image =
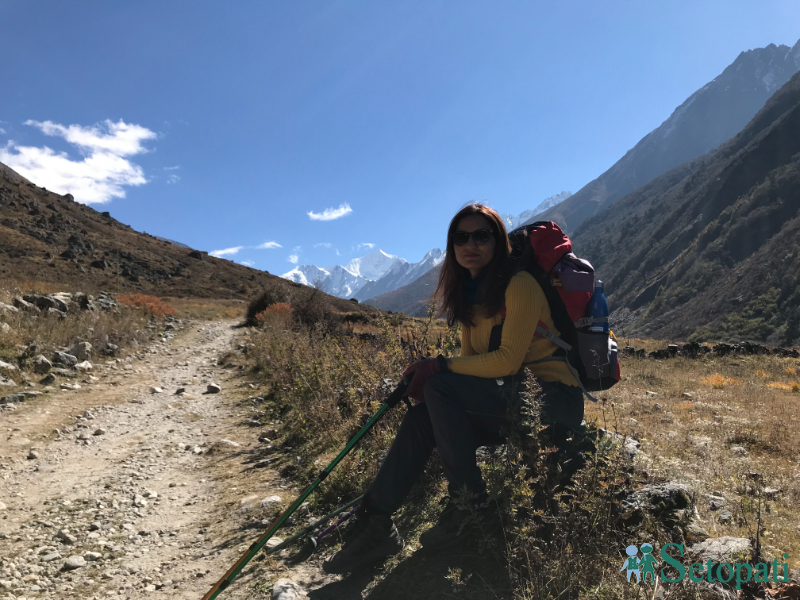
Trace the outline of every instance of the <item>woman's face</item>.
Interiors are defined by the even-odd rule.
[[[491,234],[488,242],[482,245],[476,244],[472,236],[465,245],[459,246],[454,244],[455,257],[459,265],[469,270],[471,277],[476,277],[484,267],[490,263],[494,255],[496,243],[495,236]],[[456,231],[472,232],[481,229],[492,231],[491,223],[484,217],[480,215],[469,215],[461,219],[456,227]]]

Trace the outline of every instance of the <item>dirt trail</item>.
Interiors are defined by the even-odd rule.
[[[18,409],[0,413],[0,598],[82,598],[129,597],[200,598],[265,527],[278,506],[261,507],[262,499],[278,494],[285,503],[294,497],[271,471],[248,465],[266,446],[257,440],[260,430],[243,400],[255,394],[237,370],[217,366],[218,357],[233,346],[237,334],[230,323],[190,324],[172,340],[157,342],[127,362],[95,364],[94,374],[98,380],[75,391],[55,390],[18,405]],[[269,590],[270,581],[259,582],[248,576],[225,592],[225,598],[256,597]],[[68,558],[74,556],[90,560],[74,570],[63,569]],[[221,393],[204,393],[211,382],[219,382]],[[151,393],[151,387],[162,387],[163,393]],[[176,396],[179,387],[187,390]]]

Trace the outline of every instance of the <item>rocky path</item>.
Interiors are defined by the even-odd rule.
[[[0,598],[200,598],[269,523],[281,504],[274,496],[284,494],[283,504],[294,496],[267,466],[268,449],[257,440],[260,431],[247,396],[255,394],[238,369],[220,366],[217,359],[237,342],[231,322],[189,325],[173,339],[160,341],[123,361],[94,365],[95,380],[75,391],[53,390],[0,415]],[[275,579],[263,582],[246,575],[223,595],[227,598],[266,597]],[[220,393],[206,393],[210,383],[219,383]],[[274,560],[276,573],[282,569]]]

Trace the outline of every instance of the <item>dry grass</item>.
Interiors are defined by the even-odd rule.
[[[754,478],[764,486],[780,490],[767,504],[765,544],[789,554],[791,568],[800,568],[800,463],[800,431],[795,425],[800,419],[800,386],[793,380],[799,361],[768,356],[729,357],[693,359],[678,358],[664,361],[625,359],[622,364],[623,382],[603,394],[606,402],[587,406],[587,416],[643,441],[638,466],[649,474],[687,483],[698,493],[697,504],[702,524],[715,536],[749,537],[754,531]],[[719,512],[709,510],[708,495],[721,492],[727,500],[725,508],[735,515],[729,524],[719,523]],[[747,452],[746,457],[731,451],[733,446],[743,446]]]

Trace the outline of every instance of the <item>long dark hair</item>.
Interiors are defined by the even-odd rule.
[[[503,310],[505,302],[505,291],[512,274],[511,248],[504,223],[496,211],[480,203],[471,203],[460,210],[451,221],[447,232],[446,255],[440,273],[437,287],[434,295],[440,307],[440,314],[446,314],[448,326],[452,326],[457,322],[467,326],[473,326],[473,306],[466,302],[464,295],[464,283],[471,278],[469,270],[458,264],[454,251],[453,236],[462,218],[475,215],[484,217],[489,223],[494,234],[495,244],[494,257],[481,273],[484,277],[478,295],[480,307],[486,317],[490,317]]]

